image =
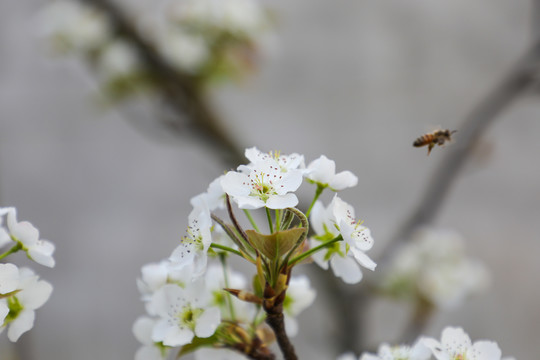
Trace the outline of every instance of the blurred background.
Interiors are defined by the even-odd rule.
[[[106,109],[96,104],[96,77],[80,59],[53,56],[36,33],[36,17],[46,0],[0,2],[0,206],[17,206],[20,220],[29,220],[39,228],[42,237],[56,243],[56,268],[44,269],[17,254],[18,265],[28,264],[55,286],[50,302],[37,311],[35,328],[20,339],[31,359],[50,360],[131,359],[139,345],[131,333],[132,322],[144,312],[135,283],[142,265],[167,257],[185,232],[191,197],[206,190],[207,185],[227,168],[209,147],[192,136],[177,137],[154,125],[156,105],[135,101]],[[256,74],[240,83],[223,85],[212,90],[212,102],[238,146],[303,153],[308,162],[323,154],[336,161],[338,170],[350,170],[359,176],[359,186],[342,194],[371,229],[376,242],[371,254],[374,258],[417,204],[429,180],[451,146],[434,149],[428,158],[425,150],[411,147],[415,138],[438,127],[458,130],[469,112],[500,81],[533,41],[533,6],[529,0],[471,0],[435,1],[421,0],[293,1],[274,0],[265,3],[276,12],[275,44],[262,61]],[[491,287],[456,310],[436,314],[424,333],[438,338],[445,325],[462,326],[473,338],[497,341],[504,355],[524,359],[535,359],[540,323],[540,261],[540,162],[540,94],[531,91],[506,108],[481,138],[435,220],[436,225],[457,230],[467,239],[468,253],[484,261],[492,273]],[[315,305],[299,316],[301,332],[294,340],[301,359],[333,359],[337,355],[322,324],[333,324],[321,288]],[[382,300],[370,312],[368,341],[373,345],[397,338],[406,313],[403,308]],[[2,335],[0,358],[8,358],[13,347]],[[149,6],[143,2],[122,1],[122,6]]]

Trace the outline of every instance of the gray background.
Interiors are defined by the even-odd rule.
[[[18,207],[19,219],[32,221],[57,247],[57,266],[51,270],[29,263],[22,255],[16,259],[19,264],[29,264],[55,286],[51,300],[38,312],[35,328],[21,338],[31,346],[32,359],[49,360],[131,359],[138,346],[131,332],[131,324],[143,311],[134,282],[142,265],[166,257],[184,233],[190,199],[224,170],[214,154],[190,139],[175,140],[158,132],[142,131],[132,123],[153,122],[155,114],[142,104],[123,105],[114,110],[99,109],[93,102],[96,86],[91,74],[78,60],[55,60],[35,36],[35,15],[44,1],[0,1],[0,205]],[[446,149],[436,148],[428,158],[424,150],[410,146],[415,137],[436,127],[458,128],[465,115],[491,89],[531,42],[530,1],[520,0],[367,0],[349,1],[294,0],[269,2],[278,13],[277,51],[261,64],[260,73],[245,83],[221,87],[214,92],[215,103],[227,120],[229,131],[242,145],[304,153],[309,161],[323,154],[336,160],[339,169],[348,169],[359,175],[359,186],[342,194],[372,230],[376,241],[374,256],[415,204]],[[485,134],[477,152],[457,182],[436,223],[441,226],[455,228],[467,238],[470,254],[484,260],[493,274],[492,288],[455,311],[438,314],[425,332],[438,337],[444,325],[461,325],[474,338],[497,340],[504,353],[523,360],[536,358],[540,325],[540,261],[540,169],[537,158],[540,153],[540,98],[532,93],[508,108]],[[320,298],[315,306],[300,316],[301,326],[308,330],[296,339],[302,359],[331,359],[336,356],[326,342],[324,323],[331,323]],[[406,311],[383,301],[372,310],[370,336],[373,343],[396,338]],[[0,359],[6,359],[10,345],[0,340]]]

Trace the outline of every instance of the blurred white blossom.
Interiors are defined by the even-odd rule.
[[[347,188],[356,186],[358,182],[358,178],[350,171],[343,171],[336,174],[335,169],[335,162],[323,155],[310,163],[307,168],[306,177],[309,181],[318,185],[324,188],[328,187],[334,191],[339,191]]]
[[[418,341],[413,347],[405,345],[391,346],[385,343],[384,343],[379,346],[377,354],[363,353],[359,360],[426,360],[430,359],[431,355],[430,351],[422,342]]]
[[[452,308],[458,306],[469,296],[486,288],[489,282],[489,275],[486,269],[479,261],[466,257],[464,246],[464,240],[460,235],[453,231],[422,228],[417,231],[411,242],[402,248],[395,258],[388,273],[384,277],[382,288],[395,296],[413,298],[418,296],[441,308]]]
[[[316,291],[312,288],[308,277],[304,275],[291,277],[288,287],[285,300],[283,305],[285,320],[285,325],[288,336],[294,336],[298,334],[299,327],[296,318],[302,311],[311,306],[315,299],[316,295]]]
[[[442,332],[440,341],[433,338],[422,338],[420,341],[430,350],[437,360],[461,359],[474,360],[501,360],[501,351],[496,342],[488,341],[477,341],[473,343],[469,337],[462,328],[456,327],[446,327]]]

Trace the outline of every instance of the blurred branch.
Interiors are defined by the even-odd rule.
[[[141,36],[124,11],[110,0],[78,0],[88,5],[95,7],[108,15],[116,32],[132,45],[139,55],[141,61],[152,74],[160,84],[161,95],[177,114],[176,121],[167,123],[171,131],[179,135],[188,135],[186,132],[196,136],[212,148],[228,166],[235,166],[244,160],[243,153],[235,140],[231,138],[223,128],[220,119],[212,110],[202,90],[192,76],[180,72],[168,64],[145,38]],[[182,118],[188,119],[188,127],[181,122]]]

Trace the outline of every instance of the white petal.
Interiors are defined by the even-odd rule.
[[[244,209],[250,209],[248,210],[258,209],[265,206],[265,203],[260,198],[253,196],[245,196],[243,197],[233,197],[233,200],[237,202],[239,208]]]
[[[54,252],[55,248],[54,244],[46,240],[39,240],[36,244],[28,249],[28,256],[39,264],[52,268],[55,266],[55,261],[52,255]]]
[[[42,306],[49,298],[53,290],[53,286],[48,282],[43,280],[39,280],[28,287],[19,292],[16,296],[26,309],[35,310]]]
[[[298,330],[299,328],[297,320],[293,317],[287,314],[284,315],[285,330],[288,336],[293,337],[297,335],[298,334]]]
[[[138,349],[138,350],[135,355],[135,360],[161,360],[164,358],[162,357],[160,349],[155,346],[143,346]]]
[[[151,291],[155,291],[167,283],[168,272],[167,263],[163,261],[159,263],[152,263],[144,265],[141,269],[142,277],[142,281],[148,286]]]
[[[168,329],[163,340],[163,344],[167,346],[174,346],[172,347],[181,346],[190,343],[194,337],[194,333],[190,329],[184,328],[181,329],[177,326],[173,326]]]
[[[175,248],[169,258],[169,259],[175,266],[179,267],[183,267],[193,263],[195,255],[195,245],[191,242],[185,241]]]
[[[8,333],[8,339],[13,342],[16,342],[22,334],[29,330],[33,327],[34,323],[35,316],[35,312],[31,310],[24,310],[9,324]]]
[[[302,171],[298,170],[289,170],[283,177],[283,179],[276,184],[276,192],[280,195],[290,192],[294,192],[299,188],[301,184],[303,179],[303,175]]]
[[[418,341],[421,343],[429,349],[430,349],[433,354],[437,359],[438,360],[450,360],[451,358],[449,354],[444,351],[440,342],[433,338],[422,338]]]
[[[328,261],[329,260],[324,260],[325,254],[326,256],[327,251],[323,250],[317,252],[311,256],[315,263],[319,266],[325,270],[327,270],[329,266]],[[317,246],[320,245],[320,242],[311,240],[313,241],[310,242],[312,248]]]
[[[170,325],[168,324],[168,320],[164,318],[162,318],[157,321],[152,330],[151,337],[152,341],[157,342],[162,342],[164,339],[169,329]]]
[[[356,186],[358,182],[358,178],[350,171],[344,171],[337,174],[333,177],[329,183],[329,186],[332,190],[337,191]]]
[[[464,331],[462,328],[456,327],[447,327],[442,331],[441,341],[442,345],[447,349],[454,351],[462,351],[471,347],[472,345],[470,338]]]
[[[361,271],[357,263],[350,257],[345,257],[345,258],[336,255],[331,258],[330,263],[333,271],[336,276],[341,278],[346,283],[350,284],[354,284],[360,282],[363,276]]]
[[[249,184],[249,179],[247,175],[243,174],[233,171],[229,171],[221,180],[221,185],[225,193],[226,193],[232,196],[248,196],[251,191]]]
[[[357,359],[355,355],[351,352],[347,352],[349,353],[342,354],[339,356],[338,357],[336,360],[355,360]],[[362,357],[361,360],[365,358],[363,357]]]
[[[0,264],[0,294],[5,294],[16,290],[19,282],[19,270],[17,266],[13,264],[8,263],[6,264]]]
[[[12,241],[10,236],[8,232],[2,227],[0,227],[0,248],[8,244]],[[1,216],[0,219],[1,221]]]
[[[221,316],[219,308],[215,307],[212,307],[205,310],[200,316],[197,320],[195,330],[195,334],[199,337],[204,338],[209,337],[214,334],[214,333],[221,321]]]
[[[351,248],[350,250],[352,253],[354,257],[358,262],[358,263],[364,267],[368,268],[368,269],[373,271],[376,267],[378,265],[363,252],[355,248]]]
[[[5,299],[0,299],[0,324],[3,324],[5,319],[5,318],[9,312],[9,308],[8,307]]]
[[[132,331],[136,339],[141,343],[147,345],[152,345],[153,343],[152,338],[152,334],[153,328],[157,321],[147,316],[140,316],[134,323],[132,327]]]
[[[322,155],[319,158],[311,162],[308,166],[308,170],[311,170],[307,177],[311,180],[318,183],[324,185],[328,184],[331,180],[335,173],[335,161],[328,159],[326,156]]]
[[[466,358],[473,358],[471,355],[476,353],[476,357],[473,359],[482,360],[499,360],[501,357],[501,351],[497,343],[489,341],[477,341],[470,350]]]
[[[298,203],[298,199],[296,195],[291,193],[287,193],[289,194],[281,195],[276,195],[270,196],[266,203],[266,207],[270,208],[271,209],[283,209],[291,207],[295,207]]]

